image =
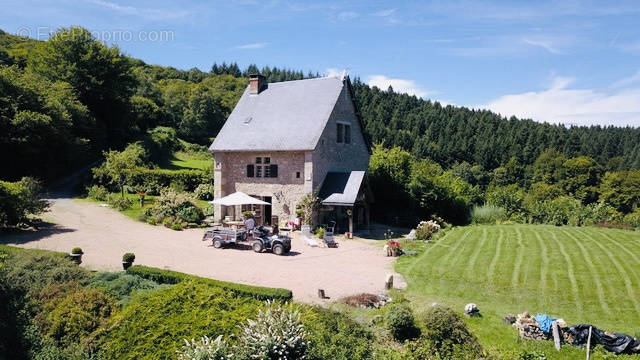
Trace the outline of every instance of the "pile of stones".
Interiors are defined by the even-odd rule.
[[[523,339],[538,340],[549,340],[549,334],[545,334],[539,326],[534,316],[531,315],[526,311],[517,315],[515,321],[512,325],[518,329],[520,335]]]

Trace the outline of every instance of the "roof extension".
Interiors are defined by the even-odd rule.
[[[245,91],[220,132],[210,147],[209,151],[274,151],[313,150],[319,140],[344,85],[343,81],[335,77],[328,77],[273,83],[269,83],[267,88],[256,95],[249,94],[249,86]]]
[[[318,197],[322,200],[322,205],[353,206],[356,201],[360,189],[365,175],[365,171],[352,171],[350,172],[329,172],[326,176],[322,185],[318,193]]]

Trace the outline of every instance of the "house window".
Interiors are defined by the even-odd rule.
[[[344,130],[344,124],[338,123],[337,126],[337,143],[341,143],[343,142]]]
[[[278,178],[278,164],[271,164],[271,157],[255,157],[255,164],[247,164],[247,177],[266,178]]]
[[[344,143],[349,144],[351,141],[351,126],[349,125],[345,125],[344,128]]]
[[[301,177],[301,173],[299,172],[300,171],[296,172],[296,178],[300,178]]]

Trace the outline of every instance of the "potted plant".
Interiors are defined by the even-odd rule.
[[[123,256],[122,261],[123,269],[126,270],[130,267],[131,267],[135,259],[135,254],[133,253],[125,253]]]
[[[80,247],[76,247],[72,249],[70,254],[69,255],[72,260],[77,264],[80,265],[82,262],[82,258],[83,252],[81,248]]]
[[[402,247],[400,243],[396,241],[392,240],[390,240],[387,245],[388,245],[392,256],[398,256],[402,254],[402,250],[401,249]]]

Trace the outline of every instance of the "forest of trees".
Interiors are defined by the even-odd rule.
[[[110,47],[92,38],[88,30],[74,27],[60,30],[46,42],[16,37],[0,31],[0,154],[3,164],[0,180],[16,181],[25,176],[33,176],[47,182],[57,179],[100,158],[103,150],[121,149],[131,142],[142,139],[150,129],[160,126],[174,128],[179,138],[206,146],[215,137],[246,87],[248,74],[260,72],[271,82],[318,77],[318,73],[252,65],[242,70],[236,63],[213,64],[208,73],[197,69],[184,70],[148,64],[125,55],[116,47]],[[374,166],[378,154],[374,154],[371,171],[372,184],[397,186],[396,198],[408,197],[412,200],[414,212],[420,215],[436,214],[462,221],[466,214],[456,212],[490,201],[498,205],[496,191],[507,188],[514,197],[518,192],[547,191],[548,200],[567,195],[585,205],[609,201],[603,186],[622,188],[637,176],[633,170],[640,168],[640,129],[627,127],[571,127],[503,117],[489,111],[450,106],[385,89],[372,88],[356,77],[353,87],[365,128],[365,133],[380,152],[395,155],[399,164],[386,164],[379,169]],[[612,205],[621,213],[633,212],[638,205],[636,199],[621,206]],[[388,166],[397,167],[394,174],[386,174]],[[571,184],[574,178],[586,180],[579,184]],[[558,165],[546,173],[540,168]]]

